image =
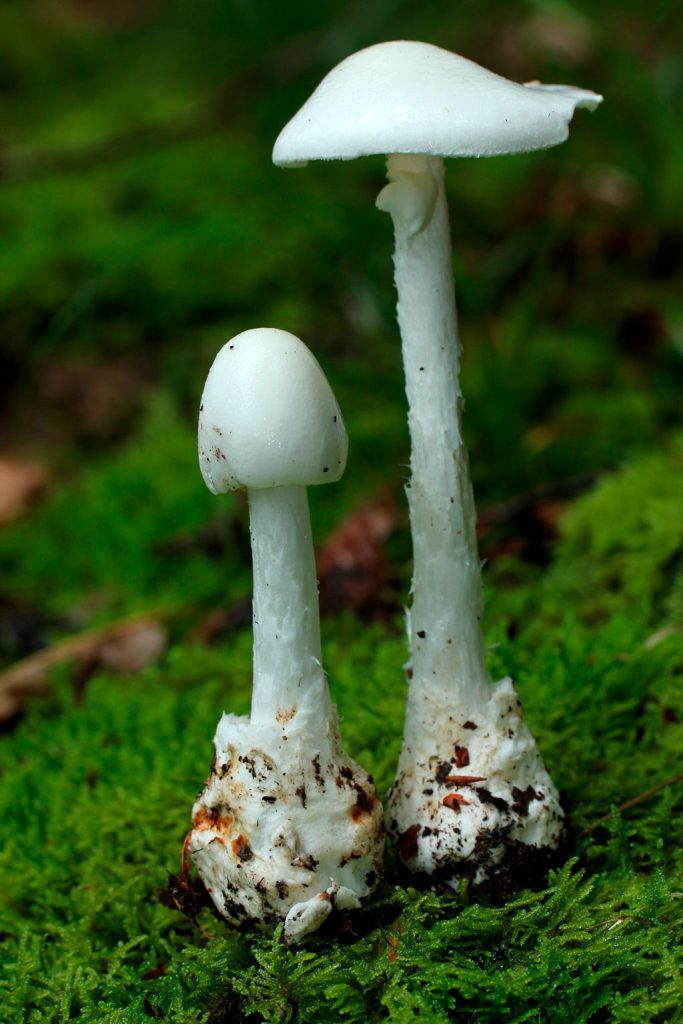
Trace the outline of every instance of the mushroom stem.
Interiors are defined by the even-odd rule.
[[[321,715],[327,720],[332,711],[321,661],[320,635],[316,570],[307,493],[305,486],[280,486],[265,488],[248,488],[253,569],[253,688],[251,718],[253,723],[271,722],[279,716],[288,721],[296,715],[303,726],[308,722],[321,733]]]
[[[388,157],[388,184],[378,196],[377,206],[392,215],[395,233],[394,263],[411,438],[411,479],[407,488],[414,556],[410,628],[413,692],[447,698],[473,710],[486,704],[490,691],[480,623],[483,607],[481,572],[476,539],[476,513],[461,425],[463,401],[459,383],[459,343],[443,160],[439,157],[396,155]]]

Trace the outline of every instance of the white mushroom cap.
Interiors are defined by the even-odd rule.
[[[216,357],[208,376],[201,401],[198,433],[200,466],[206,484],[214,494],[243,487],[259,488],[319,484],[339,480],[345,469],[348,441],[339,406],[318,362],[307,347],[295,335],[273,328],[260,328],[241,333],[225,344]]]
[[[432,45],[411,41],[395,41],[375,45],[351,55],[329,72],[303,107],[280,133],[272,154],[277,165],[299,165],[313,159],[352,159],[362,155],[406,153],[440,156],[489,156],[547,148],[563,142],[568,137],[568,127],[576,107],[596,108],[603,99],[596,93],[569,86],[519,85],[508,80],[464,58]]]

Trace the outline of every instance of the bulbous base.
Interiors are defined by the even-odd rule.
[[[504,679],[495,686],[484,709],[470,714],[454,712],[453,705],[426,695],[424,687],[413,686],[408,704],[406,732],[397,775],[389,797],[389,830],[406,870],[456,888],[464,876],[477,885],[490,884],[500,875],[509,887],[516,863],[521,876],[549,867],[553,851],[558,851],[564,835],[564,816],[557,793],[532,736],[521,717],[521,706],[511,679]]]
[[[372,778],[344,753],[335,721],[330,725],[324,743],[312,747],[309,729],[295,717],[284,723],[255,724],[245,717],[222,715],[214,742],[216,754],[209,778],[193,809],[193,825],[187,849],[218,912],[233,924],[274,924],[284,919],[284,937],[291,945],[318,928],[334,908],[348,910],[360,907],[378,884],[381,872],[385,833],[382,809]]]

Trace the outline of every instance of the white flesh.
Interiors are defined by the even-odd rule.
[[[287,721],[255,723],[244,717],[223,715],[214,740],[216,753],[211,775],[193,810],[193,828],[187,849],[219,913],[237,926],[246,922],[264,925],[285,921],[284,937],[292,945],[322,923],[332,909],[357,909],[374,889],[380,877],[384,843],[383,813],[372,779],[343,752],[335,717],[319,721],[320,742],[312,746],[308,722],[303,729],[296,715]]]
[[[250,530],[253,568],[253,612],[254,650],[251,720],[255,725],[294,717],[315,736],[332,715],[328,688],[321,661],[317,580],[306,488],[299,486],[249,489]]]
[[[523,721],[521,707],[511,680],[506,678],[494,686],[487,704],[468,713],[465,705],[443,699],[443,695],[412,687],[409,697],[404,738],[396,780],[389,801],[389,828],[405,866],[413,873],[430,876],[456,887],[463,876],[478,884],[490,880],[503,860],[518,858],[531,864],[537,852],[557,849],[563,836],[564,816],[555,787],[545,767],[533,736]]]
[[[447,877],[470,872],[476,856],[478,881],[501,859],[505,837],[536,847],[557,847],[562,815],[557,796],[530,733],[520,722],[516,696],[509,679],[492,691],[486,667],[481,625],[483,606],[481,572],[476,539],[476,513],[461,425],[463,403],[459,382],[459,341],[452,270],[450,236],[441,157],[394,156],[388,162],[389,185],[379,194],[378,206],[392,215],[395,232],[395,272],[411,435],[411,478],[408,490],[414,557],[412,605],[409,618],[412,668],[403,750],[389,809],[390,829],[409,869]],[[480,785],[499,802],[499,808],[476,797],[463,803],[443,798],[459,789],[432,786],[438,767],[456,761],[455,746],[470,747],[470,768],[451,773],[484,776]],[[531,786],[544,796],[532,801],[533,813],[511,794]],[[477,722],[470,745],[462,723]],[[408,838],[420,836],[416,853]]]
[[[410,619],[413,688],[446,695],[457,705],[482,706],[489,695],[480,623],[483,603],[480,565],[476,540],[476,514],[461,426],[462,398],[459,382],[459,348],[447,207],[443,183],[443,161],[439,158],[393,156],[389,160],[390,185],[381,192],[377,204],[393,216],[396,239],[394,261],[411,441],[411,479],[407,489],[414,552],[413,595]]]
[[[251,718],[223,715],[216,734],[214,764],[205,788],[193,808],[193,827],[187,849],[218,911],[234,924],[285,922],[285,940],[293,944],[321,925],[332,909],[356,909],[373,890],[380,877],[384,843],[383,813],[372,779],[344,753],[321,661],[317,585],[306,488],[290,486],[249,491],[254,587],[254,674]]]

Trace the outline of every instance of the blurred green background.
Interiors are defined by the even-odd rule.
[[[357,487],[357,472],[392,473],[406,451],[390,260],[391,224],[372,204],[384,176],[381,158],[279,171],[269,161],[274,138],[329,67],[357,48],[390,37],[418,38],[456,50],[514,79],[569,82],[597,89],[607,98],[597,114],[577,113],[568,143],[544,154],[448,163],[456,272],[466,354],[467,426],[480,498],[509,494],[550,476],[613,465],[635,448],[651,446],[677,415],[682,371],[681,248],[683,140],[679,131],[683,82],[679,5],[527,3],[366,3],[349,5],[102,0],[0,5],[2,155],[0,160],[2,441],[72,471],[137,432],[142,412],[161,389],[186,417],[193,419],[202,382],[214,353],[232,332],[268,323],[299,333],[319,356],[339,392],[354,442],[346,487]]]
[[[97,591],[95,618],[162,594],[193,568],[143,565],[150,540],[197,526],[218,513],[195,472],[192,433],[204,377],[217,350],[234,332],[269,324],[298,333],[317,354],[339,396],[352,442],[346,479],[312,495],[316,524],[323,532],[383,482],[405,479],[408,445],[392,281],[390,220],[373,207],[384,174],[381,158],[281,171],[269,161],[274,137],[330,67],[355,49],[388,38],[418,38],[457,51],[513,79],[573,83],[601,91],[606,101],[596,114],[577,113],[567,144],[549,151],[513,157],[447,162],[455,265],[465,355],[466,429],[478,502],[487,505],[559,479],[603,472],[656,445],[680,418],[683,371],[683,138],[680,131],[683,84],[679,4],[501,3],[255,3],[220,0],[75,0],[0,4],[0,321],[1,447],[10,456],[46,464],[52,482],[80,480],[90,469],[138,452],[149,472],[133,486],[122,468],[97,510],[72,494],[73,516],[56,512],[43,545],[0,540],[3,600],[18,594],[70,610],[78,593]],[[226,575],[204,565],[203,595],[218,594]]]
[[[580,844],[585,890],[569,871],[533,910],[485,911],[433,897],[381,894],[380,924],[355,946],[319,945],[284,962],[278,943],[247,944],[209,921],[201,931],[155,903],[154,892],[176,860],[193,795],[209,761],[208,739],[221,705],[246,710],[249,684],[249,561],[241,497],[212,498],[196,464],[196,415],[203,383],[215,353],[232,334],[264,324],[295,332],[315,351],[337,394],[351,439],[344,480],[310,494],[318,542],[351,520],[351,546],[362,547],[365,508],[379,496],[393,511],[378,584],[362,607],[344,587],[325,629],[326,661],[350,751],[390,783],[403,717],[401,611],[410,583],[410,548],[402,494],[409,454],[391,263],[392,223],[373,206],[385,174],[379,157],[285,171],[270,163],[273,140],[328,70],[352,51],[381,40],[413,37],[453,50],[515,80],[569,83],[601,91],[606,101],[596,113],[577,112],[567,143],[544,153],[446,163],[464,360],[465,429],[481,522],[492,661],[498,675],[511,670],[532,704],[530,720],[574,815],[582,825],[675,771],[681,707],[683,540],[680,434],[683,406],[683,16],[678,2],[369,0],[339,4],[301,0],[0,0],[0,713],[0,814],[4,825],[0,943],[8,1021],[142,1022],[148,1019],[232,1021],[448,1020],[453,1007],[477,1021],[666,1021],[680,1019],[681,975],[669,951],[682,879],[673,795],[629,827],[620,821]],[[161,666],[138,676],[127,657],[57,668],[52,695],[29,703],[5,691],[9,667],[67,637],[149,610],[172,617]],[[610,928],[625,902],[634,927],[616,950]],[[329,988],[327,969],[341,971],[348,989]],[[598,491],[565,513],[568,500],[594,485]],[[417,948],[425,928],[433,929],[433,952]],[[415,959],[396,960],[395,936]],[[366,973],[373,957],[386,973]]]

